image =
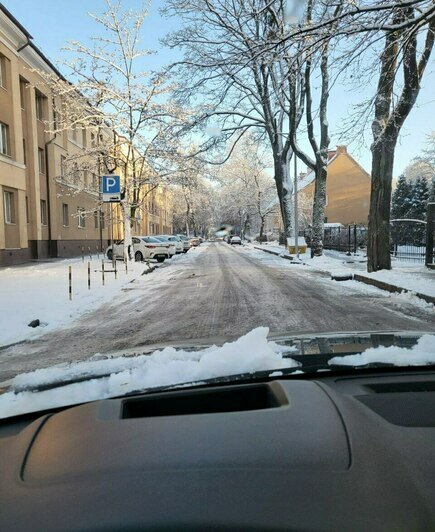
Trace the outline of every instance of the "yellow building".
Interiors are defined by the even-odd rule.
[[[49,133],[47,124],[56,122],[50,91],[39,72],[63,76],[32,42],[32,37],[4,6],[0,5],[0,266],[49,257],[66,257],[79,255],[83,247],[94,251],[104,249],[111,236],[109,207],[99,202],[98,180],[99,176],[86,171],[80,171],[76,182],[65,175],[65,161],[75,154],[84,153],[93,141],[91,132],[83,128],[56,134]],[[140,231],[144,234],[172,232],[170,204],[167,190],[161,187],[150,195],[152,210],[142,208]],[[112,233],[120,232],[115,226]]]
[[[358,224],[367,225],[370,202],[371,177],[348,152],[346,146],[342,145],[328,152],[328,170],[326,192],[325,223],[340,223],[345,226],[351,224]],[[310,171],[305,174],[300,174],[298,182],[299,227],[303,229],[310,225],[314,192],[314,172]],[[277,235],[283,231],[283,224],[278,204],[276,212],[268,217],[265,231]]]
[[[355,224],[367,225],[370,202],[371,177],[347,151],[346,146],[341,145],[335,150],[328,153],[329,158],[326,191],[325,223],[340,223],[344,225]],[[311,206],[314,194],[314,172],[310,171],[302,178],[298,186],[302,204]]]

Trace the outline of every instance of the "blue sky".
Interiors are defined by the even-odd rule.
[[[87,15],[88,11],[100,13],[104,7],[103,0],[8,0],[2,0],[4,4],[32,35],[37,46],[54,62],[62,58],[61,48],[70,40],[87,41],[92,34],[95,22]],[[396,176],[401,173],[413,157],[417,156],[425,146],[426,137],[435,127],[435,53],[428,68],[418,102],[405,124],[396,150],[395,169]],[[144,25],[143,46],[157,51],[156,55],[148,56],[146,69],[156,70],[175,59],[176,53],[161,47],[158,40],[176,26],[176,21],[169,21],[159,16],[158,8],[162,0],[152,3]],[[331,132],[331,149],[338,143],[338,138],[334,133],[352,105],[358,103],[360,99],[369,96],[374,87],[370,87],[358,94],[346,87],[336,85],[331,92],[329,111],[329,120]],[[365,136],[365,147],[361,148],[351,144],[349,150],[366,170],[370,171],[371,160],[369,147],[370,139],[370,130]],[[135,8],[141,5],[141,0],[124,0],[123,4]],[[347,144],[344,139],[341,143]]]

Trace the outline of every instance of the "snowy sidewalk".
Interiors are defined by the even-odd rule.
[[[324,250],[324,256],[311,258],[309,253],[300,255],[301,264],[307,265],[315,269],[329,274],[334,277],[346,274],[352,274],[354,279],[392,292],[410,292],[430,303],[435,304],[435,271],[427,269],[424,265],[416,263],[393,261],[392,270],[386,270],[370,273],[366,272],[366,257],[360,252],[351,255],[331,250]],[[285,258],[292,258],[296,263],[297,259],[286,251],[284,246],[280,246],[276,243],[259,245],[255,244],[255,248],[263,250]]]
[[[81,258],[76,258],[29,264],[0,269],[0,292],[2,296],[0,310],[0,346],[4,346],[38,337],[61,326],[66,325],[81,316],[119,297],[133,280],[139,278],[148,268],[147,263],[131,262],[126,273],[124,261],[117,261],[117,279],[112,269],[112,262],[105,259],[105,285],[102,284],[102,261],[93,256],[91,261],[88,256],[83,262]],[[184,260],[185,255],[178,255],[160,265],[150,262],[150,266],[158,266],[163,269]],[[68,279],[69,265],[72,270],[72,301],[68,295]],[[91,288],[88,290],[88,260],[91,264]],[[36,319],[40,320],[41,325],[35,328],[29,327],[29,323]],[[156,274],[150,275],[154,279]]]

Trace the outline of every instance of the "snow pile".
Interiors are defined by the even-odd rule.
[[[61,406],[65,406],[95,400],[118,396],[130,392],[164,386],[170,386],[213,378],[260,371],[275,370],[300,366],[295,360],[283,357],[284,352],[288,353],[289,349],[266,339],[270,329],[260,326],[233,342],[227,343],[220,347],[213,346],[200,351],[187,352],[169,347],[151,354],[128,358],[119,357],[107,360],[93,360],[76,364],[57,366],[17,376],[12,380],[12,389],[22,389],[27,386],[44,385],[87,375],[98,375],[110,373],[109,376],[63,386],[59,388],[38,392],[23,391],[16,393],[12,391],[0,396],[0,418]]]
[[[357,366],[366,365],[372,363],[383,363],[392,364],[396,366],[415,366],[435,364],[435,335],[426,334],[420,337],[417,344],[408,349],[394,346],[386,347],[381,346],[374,348],[370,348],[360,354],[350,355],[342,357],[335,357],[329,360],[329,365],[340,365]]]

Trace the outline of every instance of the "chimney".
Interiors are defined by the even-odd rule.
[[[338,145],[336,149],[337,154],[346,154],[347,152],[347,147],[344,145]]]

